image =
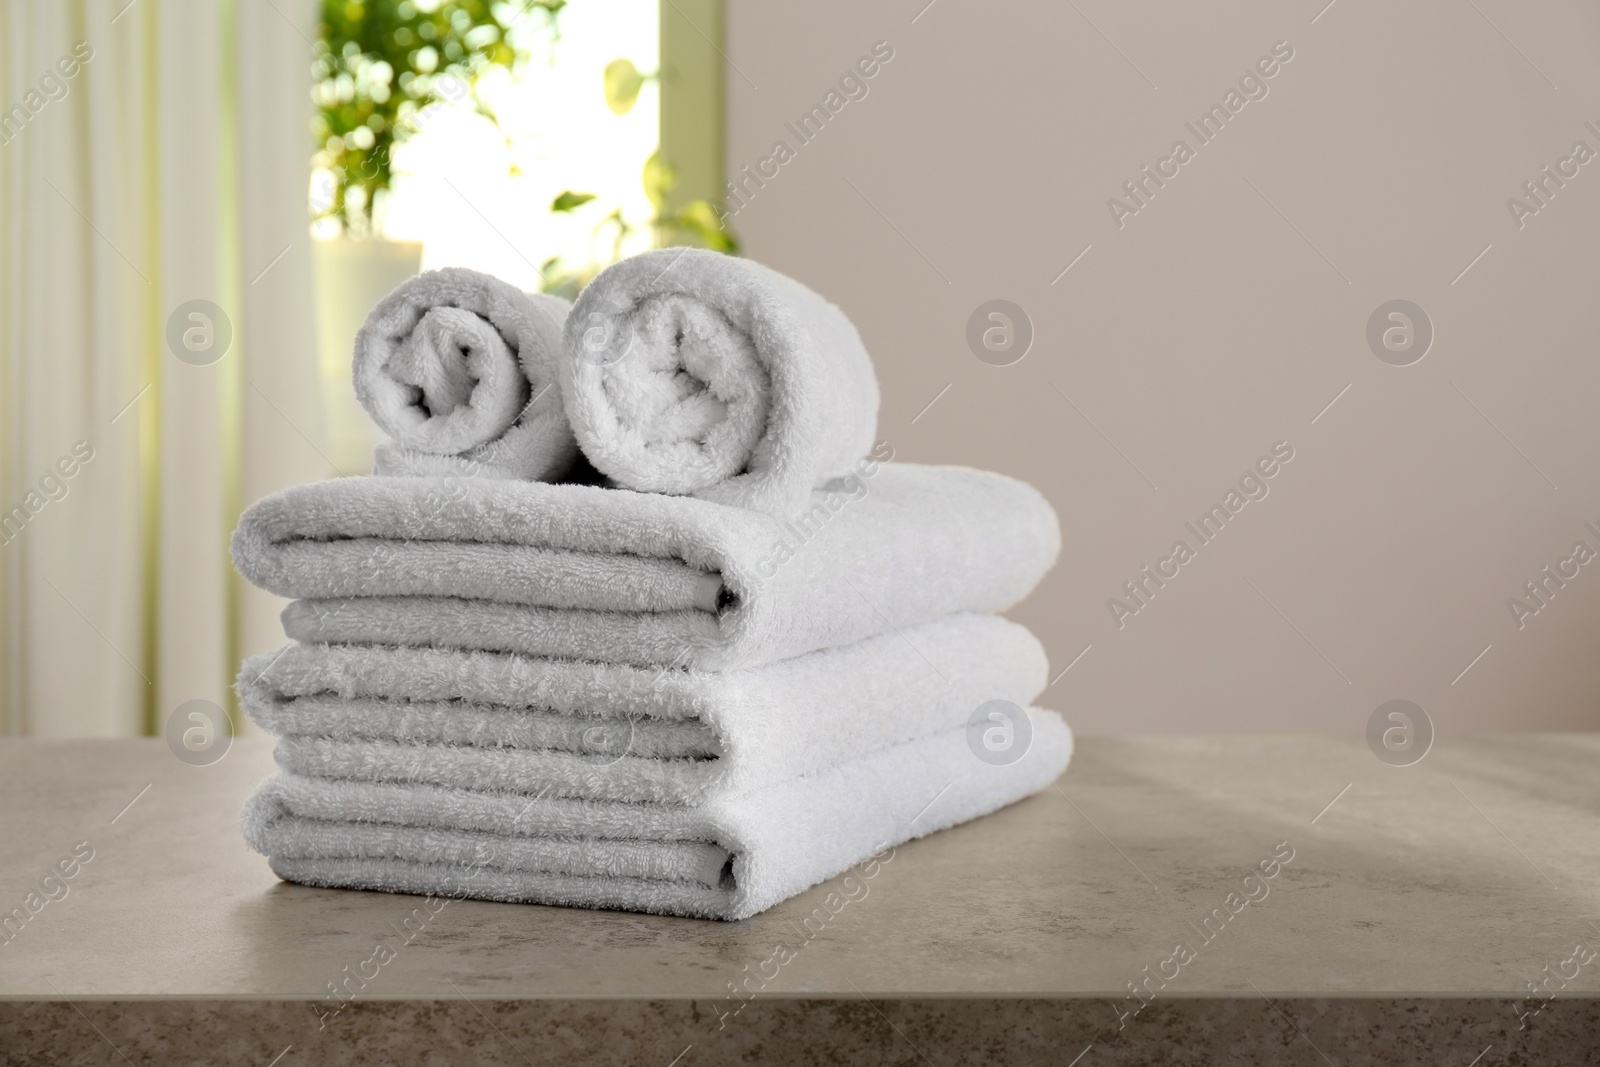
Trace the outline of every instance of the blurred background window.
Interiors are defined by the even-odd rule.
[[[355,404],[348,372],[353,334],[375,301],[416,270],[459,264],[570,298],[599,270],[630,252],[678,242],[735,250],[712,205],[722,186],[722,0],[301,0],[135,3],[117,0],[0,4],[0,255],[0,520],[0,725],[0,732],[65,736],[159,733],[184,702],[203,698],[237,712],[230,688],[241,658],[281,646],[280,600],[246,585],[232,572],[227,542],[243,507],[289,484],[369,471],[374,432]]]

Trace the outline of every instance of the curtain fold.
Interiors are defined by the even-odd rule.
[[[159,732],[178,705],[198,697],[231,708],[229,687],[239,656],[279,645],[273,600],[239,585],[227,561],[227,540],[240,506],[282,485],[327,476],[311,317],[310,258],[305,206],[313,4],[265,0],[81,0],[56,4],[37,0],[0,7],[0,481],[0,725],[6,732],[67,737]]]
[[[309,64],[317,22],[317,4],[272,4],[251,1],[238,7],[238,108],[249,120],[240,124],[239,153],[240,228],[241,308],[246,375],[239,391],[244,412],[234,511],[286,486],[334,475],[314,321],[312,249],[307,213],[311,105]],[[233,576],[239,594],[238,641],[230,671],[241,657],[270,650],[286,643],[278,616],[285,602]],[[284,15],[301,16],[294,25]]]

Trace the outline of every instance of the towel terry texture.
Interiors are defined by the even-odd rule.
[[[499,279],[461,267],[427,272],[401,284],[372,310],[356,338],[352,375],[358,399],[388,439],[378,447],[374,461],[377,473],[404,475],[479,475],[492,478],[551,480],[566,474],[576,456],[576,443],[564,415],[557,382],[557,363],[568,302],[548,295],[524,293]]]
[[[763,788],[905,741],[963,726],[978,706],[998,698],[1025,708],[1045,688],[1046,657],[1027,629],[994,616],[958,615],[917,627],[747,671],[708,673],[438,650],[341,645],[296,646],[247,661],[239,679],[239,697],[257,726],[280,737],[276,759],[282,769],[313,777],[428,784],[458,788],[642,803],[693,804]]]
[[[348,478],[294,487],[260,501],[242,517],[233,542],[235,564],[247,579],[279,595],[300,598],[283,612],[286,631],[295,641],[427,646],[719,671],[746,668],[908,627],[952,613],[1002,611],[1027,595],[1056,559],[1060,533],[1053,510],[1033,488],[1004,476],[966,469],[868,461],[860,472],[811,494],[812,508],[792,521],[702,500],[592,487],[474,479]]]
[[[833,478],[847,476],[874,445],[880,393],[871,361],[854,326],[841,310],[800,283],[754,262],[705,250],[677,248],[645,252],[606,269],[583,291],[566,323],[560,380],[568,419],[587,458],[619,486],[649,492],[688,495],[792,519],[810,506],[811,491]]]
[[[1051,712],[1031,710],[1032,742],[1018,761],[998,766],[975,757],[965,728],[943,731],[765,788],[688,807],[546,797],[278,774],[256,793],[243,816],[246,838],[282,878],[304,884],[629,910],[730,920],[745,918],[905,841],[987,814],[1048,785],[1065,769],[1073,750],[1070,730]]]

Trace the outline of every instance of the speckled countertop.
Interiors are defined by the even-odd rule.
[[[327,992],[411,915],[421,899],[283,885],[240,840],[236,817],[251,788],[272,771],[269,743],[243,739],[211,767],[181,763],[162,741],[0,741],[0,917],[38,893],[53,896],[0,945],[0,1063],[318,1063],[937,1063],[1281,1062],[1384,1063],[1423,1057],[1456,1064],[1600,1062],[1600,962],[1574,950],[1600,946],[1600,734],[1445,736],[1413,767],[1380,763],[1360,737],[1088,737],[1058,786],[991,817],[901,847],[868,886],[805,939],[797,924],[834,888],[829,883],[741,924],[466,901],[448,902],[347,1002]],[[798,950],[743,1010],[728,988],[770,957],[779,942]],[[1551,999],[1532,999],[1527,984],[1551,977]],[[74,876],[40,884],[66,859]]]

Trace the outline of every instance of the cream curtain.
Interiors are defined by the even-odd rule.
[[[280,645],[276,601],[240,584],[228,565],[227,540],[241,506],[279,487],[328,475],[314,345],[306,204],[310,46],[315,20],[309,0],[25,0],[0,7],[0,462],[0,729],[13,734],[96,736],[159,732],[178,705],[199,697],[232,709],[229,687],[240,656]],[[229,326],[232,345],[216,359]]]

